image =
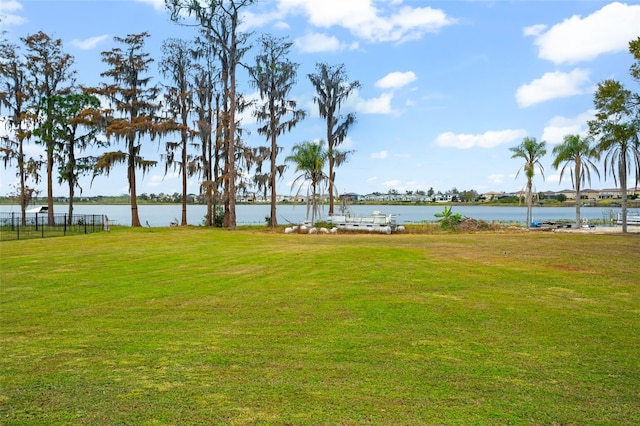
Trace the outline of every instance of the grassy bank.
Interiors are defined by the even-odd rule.
[[[123,229],[93,235],[0,243],[0,424],[17,424],[441,424],[640,424],[640,238],[636,235],[589,235],[537,233],[366,235],[285,235],[278,233],[169,228]]]

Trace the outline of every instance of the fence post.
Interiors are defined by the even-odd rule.
[[[63,219],[64,217],[63,231],[63,235],[66,236],[67,224],[67,216],[65,212]]]

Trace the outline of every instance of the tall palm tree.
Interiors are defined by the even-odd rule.
[[[582,184],[591,184],[591,169],[600,177],[598,169],[591,159],[599,160],[599,154],[593,146],[593,138],[589,137],[584,137],[574,134],[564,135],[563,143],[554,147],[553,152],[555,158],[552,164],[557,171],[561,163],[564,163],[560,173],[560,181],[562,181],[563,176],[567,168],[569,168],[572,184],[576,192],[576,227],[580,226],[581,219],[580,215],[581,195],[581,190]]]
[[[544,169],[539,160],[546,154],[546,141],[537,142],[536,138],[525,137],[519,146],[508,148],[513,153],[511,158],[520,158],[525,160],[525,163],[517,173],[516,178],[518,177],[521,170],[524,170],[527,179],[526,188],[527,217],[526,220],[527,226],[530,226],[532,222],[532,207],[534,191],[533,190],[533,178],[535,175],[535,167],[538,166],[544,181]]]
[[[316,74],[307,74],[316,91],[313,102],[317,104],[320,117],[326,120],[326,138],[329,167],[329,215],[334,215],[334,191],[335,169],[347,161],[351,151],[338,150],[339,146],[345,141],[348,131],[356,121],[356,113],[348,113],[344,119],[340,113],[341,106],[351,94],[360,87],[360,81],[349,82],[344,64],[336,66],[331,66],[325,63],[317,63],[316,68]]]
[[[316,142],[307,141],[294,145],[292,149],[292,154],[286,157],[284,161],[296,164],[296,172],[303,172],[293,180],[292,186],[298,185],[298,190],[296,196],[298,196],[305,182],[309,183],[307,190],[307,209],[306,220],[308,220],[311,206],[311,224],[315,223],[315,219],[319,216],[319,202],[318,191],[323,184],[328,182],[328,177],[323,170],[326,163],[329,157],[328,151],[324,148],[324,141]],[[311,205],[309,201],[309,188],[311,191]]]

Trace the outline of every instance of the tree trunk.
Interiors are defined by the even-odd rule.
[[[209,127],[209,134],[207,140],[207,164],[206,169],[207,179],[210,183],[207,187],[207,226],[212,226],[216,225],[216,214],[218,199],[217,193],[219,162],[219,146],[221,139],[220,99],[218,94],[215,101],[215,141],[212,136],[213,114],[210,108],[208,117]]]
[[[313,226],[315,222],[315,216],[317,200],[317,195],[316,191],[317,187],[315,183],[313,185],[312,205],[311,220],[311,225]]]
[[[138,211],[137,200],[136,182],[135,169],[135,157],[133,154],[133,142],[130,142],[130,148],[128,158],[128,174],[130,194],[131,215],[132,219],[131,224],[132,227],[141,227]]]
[[[626,168],[627,162],[626,155],[626,151],[622,151],[622,156],[621,160],[619,164],[620,186],[621,192],[621,204],[622,226],[622,233],[627,233],[627,172]]]
[[[331,217],[334,213],[334,198],[333,200],[334,184],[333,180],[334,172],[333,173],[334,165],[334,159],[333,154],[329,156],[329,184],[328,188],[329,194],[329,211],[328,213]]]
[[[526,194],[527,202],[527,227],[530,227],[533,221],[532,218],[532,204],[533,200],[532,187],[532,181],[528,179],[527,186],[527,190]]]
[[[333,147],[334,149],[333,130],[334,124],[333,120],[334,108],[332,107],[328,109],[327,130],[327,137],[329,168],[329,183],[328,187],[329,193],[329,210],[328,215],[331,216],[334,214],[333,193],[333,178],[334,158]]]
[[[227,158],[228,164],[228,190],[227,194],[228,200],[228,211],[225,217],[225,227],[232,229],[236,229],[236,166],[235,162],[236,144],[235,138],[236,129],[235,116],[237,103],[236,96],[236,68],[238,63],[237,38],[236,34],[238,19],[237,11],[235,11],[232,17],[231,30],[231,35],[229,55],[229,100],[228,123],[228,154]]]
[[[208,149],[206,170],[207,180],[209,182],[206,188],[207,214],[207,226],[213,226],[216,224],[215,219],[215,212],[217,205],[217,200],[216,191],[214,191],[214,185],[217,185],[217,172],[214,174],[213,156],[212,138],[209,136],[207,144],[209,144]]]
[[[27,201],[26,184],[26,172],[24,162],[23,140],[21,139],[19,140],[18,157],[18,164],[20,176],[20,191],[18,195],[20,203],[21,211],[21,222],[22,226],[26,226],[26,211],[28,200]],[[21,134],[23,129],[19,128]]]
[[[229,200],[228,205],[229,206],[226,227],[233,229],[235,229],[236,225],[236,176],[235,153],[235,115],[234,110],[236,105],[235,100],[231,100],[231,107],[229,129],[229,147],[228,160],[229,162],[228,191],[227,195]],[[233,96],[235,97],[235,90],[232,89]]]
[[[69,178],[69,194],[68,215],[68,225],[72,225],[73,211],[73,201],[75,185],[75,181],[71,175]]]
[[[69,187],[68,220],[68,224],[71,225],[73,216],[73,202],[75,190],[76,182],[77,181],[75,172],[76,164],[73,142],[69,146],[69,152],[68,165],[67,165],[69,172],[67,179],[68,179]]]
[[[206,189],[207,216],[205,223],[206,226],[213,226],[215,222],[214,218],[213,217],[213,211],[214,207],[213,202],[212,190],[210,186],[209,185]]]
[[[187,174],[188,170],[187,163],[187,134],[186,130],[182,130],[182,195],[182,209],[181,226],[187,226]],[[187,126],[186,125],[186,118],[183,117],[183,125]]]
[[[47,147],[47,193],[48,215],[48,222],[51,227],[55,224],[54,212],[53,193],[53,147]]]
[[[581,162],[579,156],[575,163],[575,175],[576,183],[575,181],[576,189],[576,227],[580,229],[581,223],[581,216],[580,212],[581,204]]]
[[[205,201],[207,209],[206,208],[205,226],[213,226],[212,211],[213,207],[212,190],[213,181],[212,174],[212,153],[211,121],[209,118],[209,126],[208,135],[202,138],[203,174],[203,180],[205,183]]]
[[[271,192],[271,204],[269,226],[270,228],[274,228],[278,225],[277,221],[276,212],[276,168],[277,146],[276,136],[274,131],[272,129],[270,158],[271,164],[271,174],[270,178]]]

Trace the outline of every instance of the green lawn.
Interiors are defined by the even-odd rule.
[[[359,235],[292,235],[244,230],[230,231],[191,228],[139,229],[118,228],[109,233],[0,243],[0,424],[149,425],[198,424],[394,424],[640,424],[640,235],[587,235],[532,232],[457,234]]]

